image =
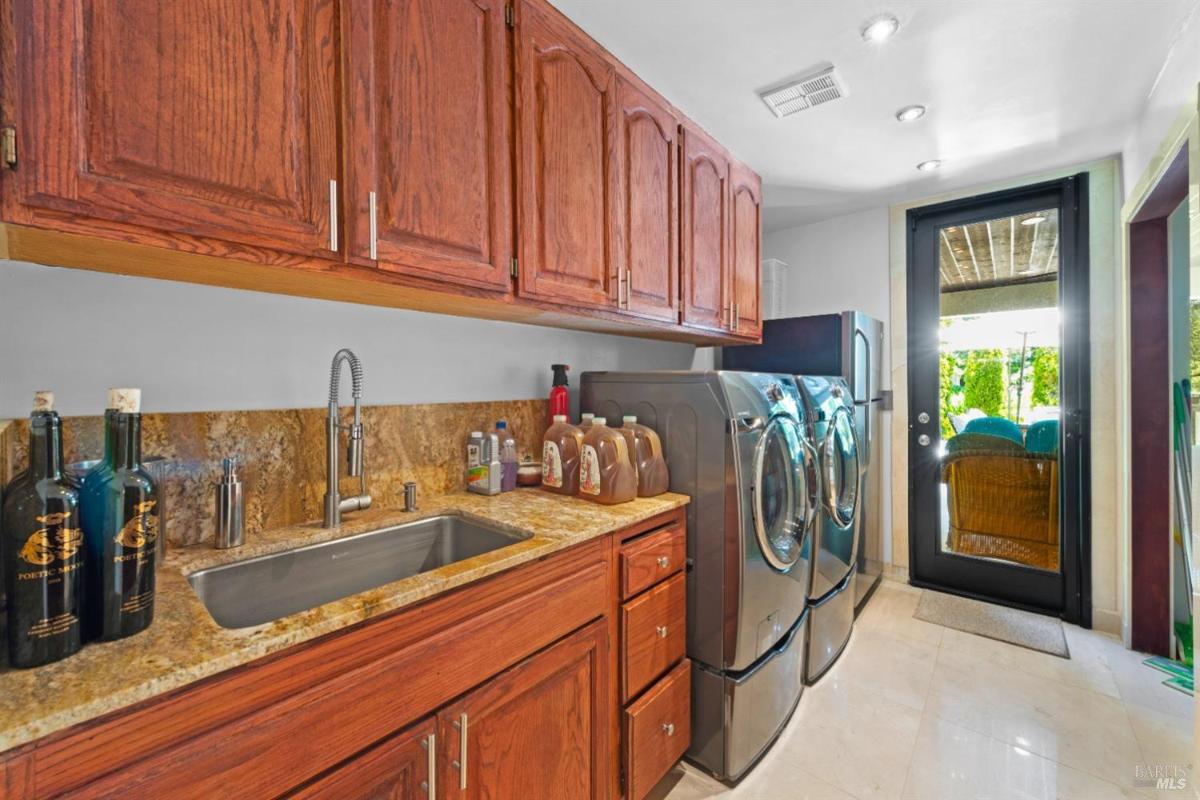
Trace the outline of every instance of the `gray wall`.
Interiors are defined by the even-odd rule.
[[[570,363],[573,397],[577,391],[579,372],[591,369],[685,369],[691,366],[694,348],[690,345],[471,319],[0,261],[0,419],[27,415],[33,391],[44,388],[55,391],[59,410],[68,416],[101,412],[108,386],[141,386],[145,411],[160,412],[316,407],[326,402],[330,359],[339,347],[353,348],[364,363],[364,399],[369,405],[524,399],[546,396],[551,381],[550,363]]]

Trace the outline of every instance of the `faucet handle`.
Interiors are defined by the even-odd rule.
[[[350,426],[350,434],[348,440],[347,454],[348,472],[351,477],[358,477],[363,475],[364,463],[363,431],[361,423]]]

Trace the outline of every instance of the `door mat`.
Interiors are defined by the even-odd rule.
[[[1055,618],[940,592],[923,590],[914,617],[924,621],[1069,659],[1070,655],[1061,621]]]

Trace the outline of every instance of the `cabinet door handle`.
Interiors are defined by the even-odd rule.
[[[617,290],[617,304],[619,309],[624,308],[624,288],[623,290],[624,275],[624,271],[619,271],[617,277],[618,281]]]
[[[656,630],[659,638],[666,638],[668,635],[668,626],[662,625],[664,626],[656,626]]]
[[[657,558],[657,564],[659,568],[664,569],[668,568],[670,561],[669,557],[665,556],[661,556]]]
[[[673,723],[662,723],[662,729],[666,734],[669,737],[673,736],[675,731],[675,727]]]
[[[369,253],[370,260],[377,260],[377,195],[374,190],[369,193],[369,234],[370,238]]]
[[[459,733],[460,752],[458,760],[452,762],[453,766],[460,771],[459,790],[466,790],[468,783],[467,767],[468,749],[468,714],[464,712],[452,723]]]
[[[337,252],[339,248],[338,241],[338,212],[337,205],[338,191],[337,180],[329,180],[329,215],[330,231],[329,250]]]
[[[732,306],[731,325],[731,329],[737,330],[740,326],[739,308],[737,302],[735,301]]]
[[[420,785],[426,792],[430,800],[436,800],[436,774],[437,770],[436,759],[436,733],[430,733],[422,743],[422,747],[426,749],[427,753],[427,761],[428,779]]]
[[[627,268],[625,272],[625,308],[629,310],[631,299],[632,275],[631,268]]]

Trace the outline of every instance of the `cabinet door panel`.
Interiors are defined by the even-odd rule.
[[[430,718],[387,740],[328,773],[302,789],[288,796],[289,800],[417,800],[429,797],[428,784],[430,773],[430,745],[436,755],[435,719]]]
[[[349,91],[347,221],[352,240],[350,251],[354,260],[372,260],[371,192],[375,192],[375,255],[379,268],[435,280],[507,290],[511,252],[511,201],[510,112],[506,94],[508,51],[503,0],[398,0],[392,3],[366,2],[347,5]]]
[[[723,149],[697,128],[687,124],[683,127],[682,188],[682,257],[683,321],[685,325],[719,330],[728,329],[729,287],[728,205],[729,199],[728,178],[729,162]]]
[[[617,202],[615,227],[617,280],[624,292],[623,307],[633,313],[663,320],[678,321],[678,206],[677,153],[678,121],[667,105],[647,90],[621,78],[619,85],[617,156]]]
[[[611,238],[610,212],[613,126],[613,72],[596,45],[540,3],[523,0],[517,22],[517,85],[520,222],[520,293],[525,296],[578,305],[609,307],[616,301],[610,280]]]
[[[305,1],[190,0],[182,3],[141,0],[114,2],[15,0],[16,59],[21,71],[18,93],[22,163],[20,202],[29,207],[51,209],[82,218],[129,223],[168,232],[273,248],[284,252],[328,256],[331,248],[331,180],[337,178],[335,23],[332,3]]]
[[[735,162],[731,167],[731,233],[732,299],[734,304],[736,330],[739,335],[758,338],[761,334],[760,282],[761,256],[761,183],[759,177],[745,166]]]
[[[607,796],[609,733],[612,723],[607,672],[607,641],[605,624],[600,620],[503,673],[439,714],[439,735],[445,766],[439,781],[440,796],[451,798],[522,798],[528,800],[581,800]]]

